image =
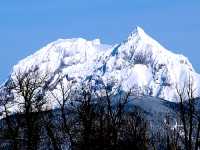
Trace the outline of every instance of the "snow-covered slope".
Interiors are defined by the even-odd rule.
[[[172,101],[176,101],[176,92],[175,88],[178,86],[179,88],[183,87],[185,82],[190,78],[194,81],[194,89],[199,89],[200,81],[200,75],[196,73],[188,59],[182,55],[174,54],[162,46],[148,35],[138,26],[130,35],[127,40],[119,44],[112,46],[100,43],[98,39],[90,41],[81,38],[73,39],[60,39],[47,45],[47,46],[41,49],[34,54],[22,60],[16,65],[13,68],[13,74],[19,70],[22,71],[28,70],[37,65],[42,72],[48,71],[48,73],[54,76],[59,72],[71,79],[77,80],[77,85],[90,79],[95,87],[100,87],[103,82],[103,84],[110,85],[115,81],[115,87],[127,92],[131,87],[145,94],[161,98]]]

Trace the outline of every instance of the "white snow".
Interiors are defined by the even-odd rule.
[[[110,82],[115,81],[117,86],[121,86],[123,90],[127,91],[131,88],[135,86],[139,87],[143,92],[148,91],[147,94],[172,101],[176,101],[176,86],[183,87],[183,83],[188,80],[190,75],[194,81],[194,89],[200,89],[200,75],[196,73],[188,59],[185,56],[173,53],[162,46],[156,41],[144,32],[143,28],[137,27],[130,35],[127,40],[119,44],[113,46],[105,44],[101,44],[100,40],[98,39],[91,41],[86,40],[82,38],[66,39],[60,39],[49,44],[32,55],[22,60],[16,65],[13,68],[12,75],[19,70],[22,71],[28,70],[37,65],[42,72],[48,71],[52,76],[57,70],[68,76],[77,80],[78,84],[84,81],[88,76],[92,76],[94,80],[98,78],[102,80],[105,84],[109,84]],[[150,62],[142,64],[135,64],[136,55],[141,53],[145,53],[151,55]]]
[[[137,64],[135,65],[130,69],[124,72],[125,73],[126,73],[124,80],[122,83],[122,86],[125,91],[127,91],[132,88],[143,88],[143,89],[147,87],[151,81],[152,79],[151,69],[146,66],[146,65],[141,64]],[[124,74],[121,76],[124,77]]]

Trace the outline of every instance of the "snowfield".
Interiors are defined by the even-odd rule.
[[[60,39],[49,44],[32,55],[22,60],[16,65],[13,67],[12,76],[19,71],[27,71],[37,66],[42,73],[47,72],[56,79],[57,74],[61,73],[67,77],[67,79],[71,79],[76,80],[77,87],[83,83],[83,82],[90,81],[97,87],[102,84],[111,85],[114,81],[116,87],[123,91],[128,91],[132,88],[136,88],[146,95],[153,96],[171,101],[176,102],[176,87],[181,88],[187,83],[189,78],[193,81],[194,88],[197,94],[200,88],[200,75],[196,73],[190,62],[185,56],[173,53],[165,48],[144,32],[142,28],[138,27],[129,35],[128,39],[121,43],[116,45],[101,44],[100,40],[96,39],[91,42],[81,38],[67,39]],[[55,80],[51,81],[55,83]]]

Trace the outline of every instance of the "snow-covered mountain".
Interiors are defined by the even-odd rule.
[[[176,87],[182,88],[184,84],[189,78],[193,80],[194,89],[200,89],[200,75],[196,73],[188,59],[185,56],[173,53],[162,46],[156,41],[148,35],[138,26],[129,36],[127,40],[116,45],[101,44],[99,39],[88,41],[82,38],[68,39],[60,39],[49,44],[32,55],[22,60],[16,65],[13,68],[12,75],[18,71],[25,71],[33,68],[37,65],[42,72],[48,71],[49,74],[56,77],[57,73],[61,73],[67,76],[68,79],[73,79],[77,81],[77,86],[83,82],[90,80],[94,86],[98,87],[102,84],[111,85],[115,81],[115,87],[127,92],[131,87],[147,95],[154,96],[172,101],[176,101]]]

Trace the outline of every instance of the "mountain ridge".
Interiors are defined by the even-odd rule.
[[[194,88],[200,89],[199,86],[200,80],[200,76],[193,68],[187,57],[173,53],[165,48],[159,43],[148,35],[141,27],[136,27],[134,31],[127,37],[129,38],[119,44],[113,45],[101,44],[99,39],[88,41],[82,38],[64,39],[60,39],[53,42],[44,47],[35,53],[22,60],[16,65],[13,68],[12,75],[19,70],[22,71],[26,71],[39,65],[39,69],[43,72],[47,69],[50,74],[56,74],[56,72],[60,72],[64,75],[76,80],[80,84],[89,78],[96,87],[101,86],[100,83],[109,84],[112,82],[116,83],[115,87],[120,87],[122,90],[127,91],[132,88],[136,88],[144,94],[161,98],[171,101],[176,101],[176,89],[177,84],[181,89],[189,78],[191,76],[194,81]]]

